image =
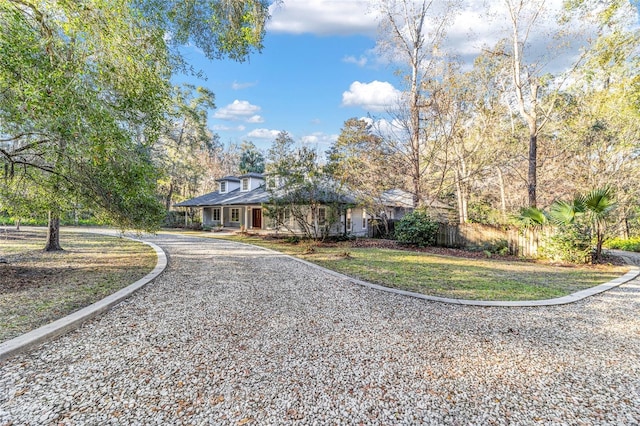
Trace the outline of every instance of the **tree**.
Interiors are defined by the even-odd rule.
[[[295,142],[287,132],[283,131],[278,134],[267,154],[267,171],[269,183],[268,187],[271,195],[269,203],[266,207],[267,214],[273,221],[277,228],[282,227],[293,233],[300,232],[306,237],[316,240],[327,237],[329,229],[333,227],[340,219],[343,207],[347,205],[344,198],[335,184],[318,163],[317,152],[307,146],[296,146]]]
[[[0,55],[2,59],[0,70],[0,133],[3,137],[1,154],[7,179],[28,179],[46,189],[50,217],[47,250],[59,250],[59,214],[72,193],[81,197],[88,203],[103,208],[116,223],[150,229],[157,216],[155,197],[155,172],[149,161],[148,147],[161,121],[167,88],[166,79],[168,74],[164,44],[157,31],[150,31],[140,25],[123,0],[115,3],[107,10],[97,14],[90,6],[71,3],[34,5],[30,3],[14,0],[0,4],[0,20],[5,31],[0,36]],[[150,67],[150,58],[157,61]],[[147,215],[137,213],[147,209]]]
[[[359,203],[369,211],[374,212],[384,211],[384,207],[380,203],[380,197],[383,191],[396,187],[402,181],[402,177],[398,175],[397,159],[378,135],[374,134],[371,124],[364,119],[351,118],[345,122],[338,138],[327,152],[328,162],[324,169],[340,187],[347,188],[350,193],[355,195]],[[382,217],[383,223],[387,226],[386,218]]]
[[[253,142],[245,141],[240,146],[241,151],[239,168],[241,174],[252,173],[264,173],[265,167],[265,160],[263,154],[257,148]]]
[[[279,3],[279,1],[272,2],[265,0],[132,0],[132,4],[152,26],[163,29],[170,37],[168,41],[173,48],[173,59],[183,66],[185,64],[177,49],[185,45],[193,45],[201,49],[207,59],[216,59],[227,58],[238,61],[245,61],[251,53],[262,49],[262,42],[265,32],[265,24],[269,17],[269,3]]]
[[[164,194],[165,208],[168,212],[171,208],[173,197],[176,192],[185,197],[193,196],[199,188],[199,180],[206,173],[200,157],[213,155],[214,151],[217,147],[217,140],[207,127],[207,114],[209,109],[214,108],[214,94],[205,88],[185,84],[181,87],[175,87],[173,91],[172,106],[162,133],[157,143],[153,148],[154,160],[164,174],[159,182],[159,192]]]
[[[396,115],[397,132],[384,138],[392,149],[403,159],[410,182],[411,191],[414,197],[414,205],[418,206],[423,198],[423,178],[429,174],[429,167],[437,145],[442,142],[440,131],[448,131],[439,119],[439,110],[436,106],[438,92],[441,87],[438,80],[447,67],[445,57],[441,49],[448,27],[452,22],[457,6],[455,1],[434,2],[425,0],[418,2],[410,0],[381,0],[379,5],[382,16],[380,26],[379,50],[388,54],[393,62],[400,62],[404,64],[407,87]]]
[[[191,40],[211,57],[227,56],[241,61],[252,49],[260,49],[268,7],[264,1],[197,1],[129,0],[69,2],[6,0],[0,3],[0,24],[3,30],[0,36],[0,155],[7,181],[23,178],[38,184],[49,194],[47,208],[51,213],[48,249],[59,249],[57,220],[67,197],[77,197],[99,208],[120,226],[153,229],[158,226],[161,215],[155,197],[156,171],[150,160],[150,149],[161,130],[169,99],[169,77],[176,65],[183,65],[176,46]]]

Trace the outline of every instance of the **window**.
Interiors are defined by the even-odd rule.
[[[220,221],[221,216],[220,213],[220,209],[218,208],[216,208],[212,210],[212,220],[215,221]]]
[[[362,219],[362,229],[367,229],[368,220],[367,215],[366,209],[365,211],[363,208]]]
[[[241,182],[241,190],[244,191],[248,191],[249,189],[249,178],[243,178]]]
[[[318,224],[321,225],[321,226],[326,224],[326,209],[324,208],[319,208],[318,211]]]
[[[219,182],[219,192],[222,193],[226,193],[227,191],[227,183],[226,181],[223,181]]]
[[[238,208],[232,208],[231,211],[231,221],[234,222],[239,222],[240,220],[240,209]]]
[[[352,214],[351,209],[349,209],[347,210],[346,219],[346,229],[349,233],[352,229]]]

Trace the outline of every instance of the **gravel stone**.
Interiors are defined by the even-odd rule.
[[[366,425],[627,425],[640,424],[640,284],[639,278],[605,293],[569,305],[525,308],[462,306],[415,299],[366,288],[267,250],[225,241],[163,234],[146,238],[164,248],[170,260],[167,270],[155,281],[101,317],[91,320],[76,331],[0,363],[0,425],[73,425],[90,424],[137,425],[284,425]]]

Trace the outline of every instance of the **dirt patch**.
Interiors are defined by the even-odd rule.
[[[46,252],[42,250],[47,239],[44,229],[34,229],[18,231],[3,228],[0,232],[0,257],[7,263],[0,263],[0,341],[4,341],[48,323],[97,301],[125,287],[143,277],[153,269],[157,261],[156,252],[145,244],[127,239],[94,234],[62,232],[61,238],[62,252]]]

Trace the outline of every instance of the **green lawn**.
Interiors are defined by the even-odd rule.
[[[557,266],[536,262],[453,257],[403,250],[376,248],[353,248],[347,242],[330,247],[317,247],[308,243],[288,244],[281,241],[266,240],[256,237],[238,235],[222,238],[269,248],[301,258],[338,272],[373,283],[428,295],[462,299],[494,301],[515,300],[536,300],[560,297],[609,281],[625,273],[629,268],[610,266]]]

